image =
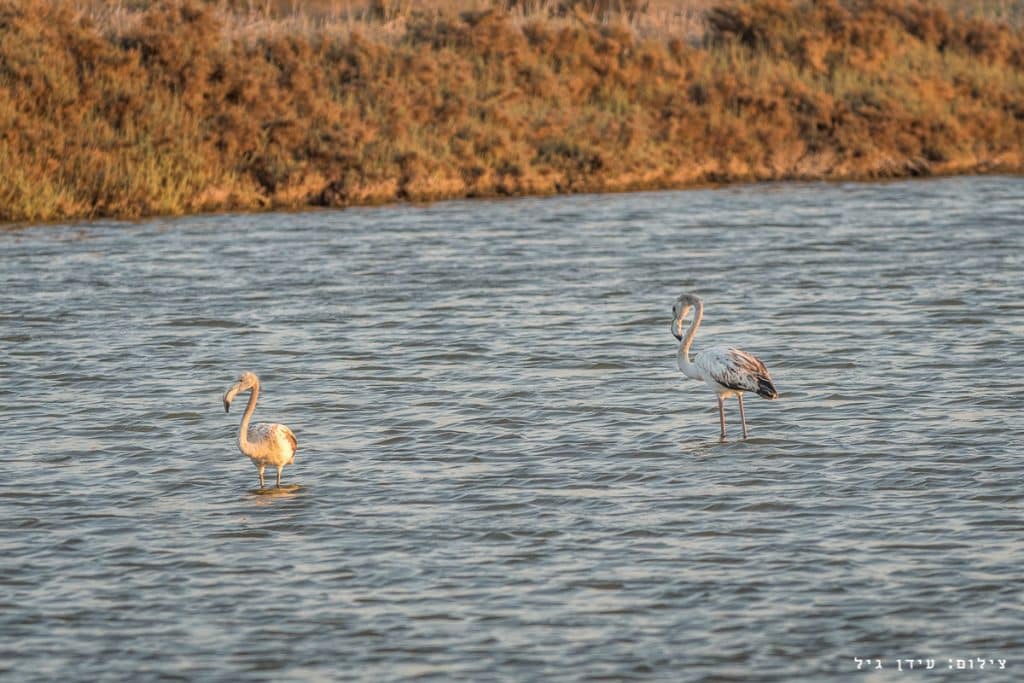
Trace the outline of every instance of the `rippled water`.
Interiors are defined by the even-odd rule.
[[[0,234],[0,410],[5,448],[0,486],[0,673],[8,680],[288,679],[729,680],[866,677],[854,658],[877,660],[894,676],[899,658],[931,659],[941,678],[962,659],[1012,678],[1024,668],[1024,547],[1024,179],[990,177],[869,185],[769,185],[698,191],[446,203],[437,205],[40,227]],[[739,440],[735,401],[728,403],[730,438],[720,443],[714,394],[675,370],[670,306],[683,290],[702,294],[708,308],[694,347],[735,343],[765,360],[781,392],[780,401],[747,400],[750,440]],[[259,372],[264,386],[255,419],[284,422],[298,435],[299,451],[281,492],[259,493],[255,469],[233,443],[243,402],[225,416],[220,395],[245,368]]]

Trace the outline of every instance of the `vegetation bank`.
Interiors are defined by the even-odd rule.
[[[71,0],[0,0],[0,221],[22,221],[432,200],[463,197],[672,188],[705,183],[790,179],[865,179],[936,174],[1024,171],[1024,33],[1018,20],[984,13],[952,14],[942,2],[922,0],[765,0],[676,3],[671,11],[658,2],[500,2],[362,3],[331,15],[267,9],[256,13],[244,3],[136,2],[111,13]]]

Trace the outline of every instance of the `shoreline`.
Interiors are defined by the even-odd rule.
[[[951,180],[959,178],[1003,178],[1024,180],[1024,170],[994,170],[982,172],[967,171],[939,174],[892,176],[872,178],[837,178],[833,177],[759,180],[741,180],[712,183],[698,183],[684,186],[628,189],[627,190],[537,194],[448,197],[431,200],[399,200],[349,205],[340,207],[313,205],[276,206],[250,209],[222,209],[174,214],[152,214],[136,216],[101,216],[26,222],[9,221],[0,223],[0,233],[13,233],[36,228],[60,227],[84,229],[99,223],[120,223],[133,225],[164,220],[184,220],[192,218],[215,218],[219,216],[257,216],[273,213],[292,215],[365,209],[426,208],[450,202],[499,202],[533,199],[551,199],[578,196],[612,196],[621,194],[675,192],[721,191],[743,187],[833,184],[868,185]]]

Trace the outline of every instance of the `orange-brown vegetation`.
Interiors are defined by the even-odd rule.
[[[520,0],[407,3],[391,0],[343,4],[268,2],[254,15],[249,2],[122,2],[117,12],[70,0],[0,0],[0,219],[9,221],[384,202],[488,195],[641,189],[737,180],[856,178],[1024,169],[1024,37],[1019,22],[978,13],[951,15],[941,3],[918,0],[767,0],[676,3]]]

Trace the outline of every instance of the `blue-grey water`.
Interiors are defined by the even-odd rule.
[[[0,676],[5,680],[571,680],[945,680],[1020,679],[1024,667],[1024,178],[986,177],[878,184],[785,184],[674,192],[463,202],[293,214],[231,215],[39,227],[0,232],[0,520]],[[758,355],[772,371],[781,399],[745,401],[750,440],[740,439],[735,400],[727,404],[729,439],[720,442],[715,394],[678,373],[670,325],[673,300],[685,290],[703,295],[707,312],[693,348],[732,343]],[[280,491],[259,491],[256,470],[234,444],[245,395],[225,416],[220,397],[243,369],[258,372],[264,386],[254,419],[288,424],[300,443]]]

